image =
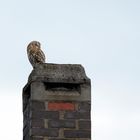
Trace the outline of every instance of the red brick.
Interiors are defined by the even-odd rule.
[[[49,102],[48,105],[48,110],[52,110],[55,111],[58,110],[56,111],[61,110],[75,110],[75,104],[74,103],[64,102]]]

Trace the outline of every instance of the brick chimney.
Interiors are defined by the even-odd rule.
[[[23,140],[91,140],[91,121],[90,117],[91,103],[91,92],[90,79],[86,75],[84,69],[81,65],[63,64],[51,64],[41,64],[36,67],[31,73],[29,77],[28,82],[23,89],[23,119],[24,117],[23,124]]]

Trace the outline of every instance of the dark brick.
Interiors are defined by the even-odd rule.
[[[79,139],[75,139],[78,140],[91,140],[91,138],[77,138]]]
[[[23,132],[23,134],[24,136],[29,134],[29,130],[30,128],[31,127],[28,126],[24,127]]]
[[[57,137],[59,133],[59,130],[58,129],[54,129],[40,128],[32,128],[31,131],[32,136],[44,136],[53,137]]]
[[[24,111],[23,113],[24,117],[24,118],[28,118],[29,116],[29,110],[30,112],[29,104]]]
[[[36,137],[32,137],[31,140],[44,140],[44,138]]]
[[[48,123],[48,127],[53,128],[75,128],[75,121],[73,120],[50,120]]]
[[[24,116],[23,123],[23,128],[25,128],[28,124],[29,126],[29,120],[30,122],[29,118],[25,118]]]
[[[91,129],[91,121],[79,121],[79,129]]]
[[[91,103],[89,102],[79,102],[78,105],[78,110],[83,111],[90,111],[91,109]]]
[[[24,93],[23,98],[23,113],[24,111],[27,107],[28,105],[29,107],[29,103],[30,99],[29,100],[30,96],[31,95],[25,95]]]
[[[59,112],[57,111],[32,111],[31,118],[45,119],[58,119],[59,117]]]
[[[28,135],[25,135],[23,136],[23,140],[30,140],[30,138],[29,133]]]
[[[73,111],[67,111],[66,113],[65,111],[64,118],[67,119],[90,119],[90,112],[89,111],[87,112]]]
[[[79,139],[75,139],[78,140],[91,140],[91,138],[77,138]]]
[[[64,136],[67,138],[91,138],[91,132],[87,130],[64,130]]]
[[[31,127],[36,127],[43,128],[44,126],[44,120],[42,119],[32,119],[31,122]]]
[[[31,110],[37,110],[38,111],[45,110],[45,103],[42,101],[43,102],[39,101],[31,101]]]
[[[51,138],[47,140],[77,140],[75,139],[68,139],[56,138]],[[82,138],[82,140],[83,140],[83,139]]]

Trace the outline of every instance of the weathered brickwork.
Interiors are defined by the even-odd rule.
[[[83,76],[85,80],[81,79],[82,82],[80,82],[80,76],[73,81],[69,81],[69,77],[67,77],[67,73],[63,71],[63,64],[61,72],[64,73],[65,77],[61,79],[61,73],[59,78],[54,76],[52,81],[49,85],[49,90],[45,91],[47,86],[48,78],[50,81],[48,74],[49,73],[48,69],[53,67],[52,64],[46,64],[51,66],[43,69],[48,72],[46,77],[46,73],[42,76],[37,78],[37,76],[34,78],[33,76],[37,74],[33,71],[30,76],[30,79],[34,79],[34,81],[30,81],[28,83],[23,90],[23,113],[24,117],[23,122],[23,140],[91,140],[91,117],[90,112],[91,108],[90,93],[90,89],[88,90],[85,88],[90,88],[90,81],[87,77]],[[75,82],[78,81],[74,87],[70,87],[74,84],[67,85],[63,87],[62,84],[58,84],[58,87],[55,83],[53,87],[53,82],[61,83],[63,82],[68,83]],[[85,93],[81,91],[85,91],[88,95],[84,99],[80,97],[85,95],[79,95]],[[44,81],[45,78],[45,83],[41,86],[40,82]],[[39,84],[33,84],[35,80]],[[74,69],[72,64],[70,69]],[[81,75],[85,75],[81,71]],[[52,93],[54,94],[50,95],[47,93]],[[77,77],[72,78],[70,77],[72,80]],[[78,68],[78,73],[80,73],[79,70]],[[70,67],[66,65],[65,67]]]

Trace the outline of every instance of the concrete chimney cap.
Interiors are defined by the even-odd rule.
[[[34,81],[53,82],[68,83],[90,83],[90,79],[86,76],[85,71],[82,65],[78,64],[55,64],[49,63],[45,63],[43,64],[38,64],[36,67],[31,73],[28,80],[28,83],[30,83]]]

